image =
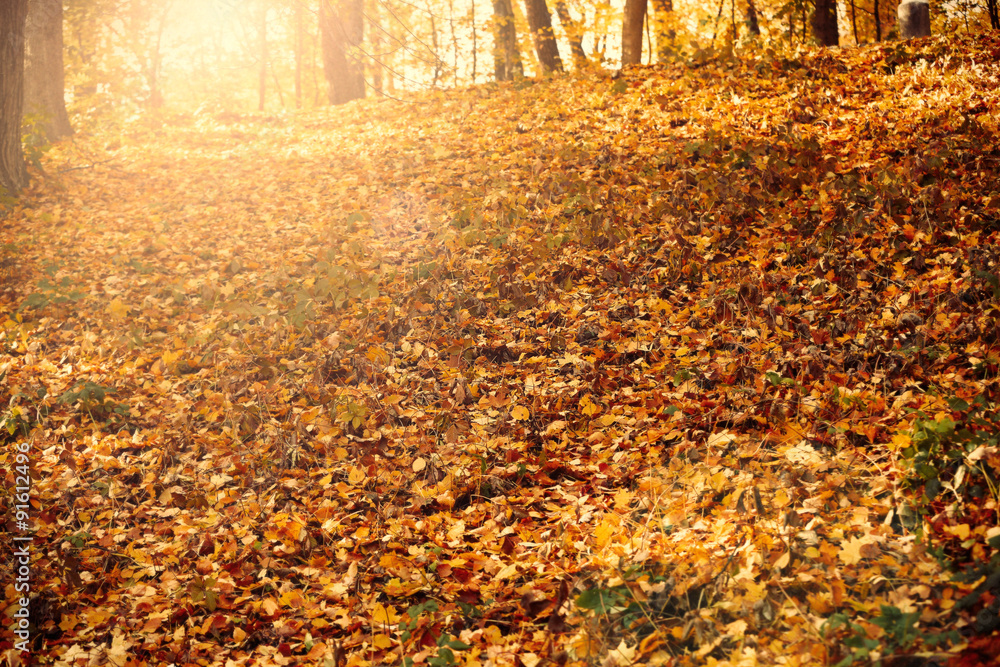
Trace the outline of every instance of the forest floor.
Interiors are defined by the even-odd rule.
[[[0,403],[5,627],[16,610],[14,536],[34,535],[30,545],[30,655],[36,664],[122,665],[617,664],[732,665],[989,664],[1000,651],[1000,417],[1000,38],[986,35],[800,53],[699,54],[682,63],[423,94],[409,103],[377,99],[314,113],[271,115],[209,111],[124,123],[116,132],[88,130],[46,152],[34,185],[0,228]],[[0,650],[9,665],[22,658],[5,633]],[[16,498],[31,469],[30,508]]]

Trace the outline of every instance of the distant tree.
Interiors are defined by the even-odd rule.
[[[0,5],[0,187],[9,195],[15,194],[27,184],[28,178],[24,160],[21,138],[21,124],[23,100],[25,36],[25,24],[28,11],[28,0],[1,0]]]
[[[746,21],[749,33],[755,36],[760,36],[761,32],[759,24],[758,16],[754,0],[747,0]]]
[[[813,13],[810,22],[813,35],[821,46],[839,46],[839,33],[837,17],[836,0],[815,0]]]
[[[65,106],[65,78],[63,65],[62,0],[30,0],[25,29],[25,54],[24,113],[41,115],[40,125],[49,141],[55,141],[73,133]]]
[[[621,62],[622,66],[641,63],[642,49],[643,26],[646,12],[647,0],[625,0],[622,39],[622,57]]]
[[[513,8],[510,0],[493,0],[494,68],[496,81],[511,81],[524,76],[523,66],[518,48],[514,18]]]
[[[320,13],[319,20],[325,77],[329,85],[328,95],[329,103],[334,106],[365,97],[365,85],[362,65],[358,51],[363,38],[363,0],[320,0]]]
[[[525,0],[527,17],[539,63],[544,73],[563,71],[563,67],[554,36],[551,21],[551,15],[547,6],[545,0]]]
[[[653,0],[653,4],[656,30],[657,52],[657,61],[662,62],[668,58],[672,51],[676,35],[670,24],[671,18],[673,14],[673,0]]]

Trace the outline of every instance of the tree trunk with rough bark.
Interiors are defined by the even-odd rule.
[[[63,54],[62,17],[63,13],[61,0],[30,0],[25,27],[25,50],[24,113],[40,115],[40,125],[49,143],[73,134],[65,104]]]
[[[363,0],[320,0],[320,15],[319,19],[323,57],[324,73],[328,83],[328,100],[331,105],[339,105],[365,96],[365,86],[363,70],[358,50],[363,38]]]
[[[836,0],[815,0],[813,13],[810,21],[813,35],[819,44],[823,46],[839,46],[839,32],[837,18]]]
[[[622,40],[622,66],[637,64],[641,63],[643,27],[646,12],[647,0],[625,0]]]
[[[536,52],[540,65],[544,73],[558,72],[563,71],[563,67],[554,36],[551,23],[551,15],[547,6],[545,0],[525,0],[526,13]]]
[[[0,187],[5,195],[16,195],[28,182],[21,141],[21,125],[23,97],[25,37],[25,25],[28,9],[28,0],[1,0],[0,5]]]

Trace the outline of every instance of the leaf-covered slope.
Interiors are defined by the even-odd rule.
[[[27,442],[34,472],[33,621],[39,661],[357,664],[391,661],[535,664],[542,659],[658,663],[805,664],[948,647],[961,665],[995,654],[996,540],[999,194],[997,39],[988,37],[787,56],[770,52],[629,70],[616,79],[596,74],[430,95],[410,105],[378,101],[298,118],[197,114],[59,148],[45,166],[49,176],[8,222],[0,392],[7,462]],[[942,564],[974,571],[956,584]],[[11,530],[17,533],[12,498],[4,496]]]

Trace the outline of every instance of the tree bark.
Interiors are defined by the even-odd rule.
[[[531,30],[536,53],[543,73],[563,71],[563,67],[554,36],[551,23],[551,16],[545,0],[525,0],[528,23]]]
[[[986,0],[987,10],[990,20],[991,28],[995,30],[1000,30],[1000,8],[998,8],[998,0]]]
[[[900,38],[905,39],[931,36],[929,4],[926,0],[904,0],[897,8]]]
[[[622,40],[622,57],[621,62],[622,66],[638,64],[641,62],[642,50],[642,30],[646,12],[647,0],[625,0]]]
[[[39,114],[41,118],[39,125],[50,143],[73,133],[65,106],[62,22],[62,0],[29,0],[28,13],[25,26],[24,114]]]
[[[494,63],[495,77],[497,81],[511,81],[524,76],[523,67],[517,43],[516,30],[511,0],[492,0],[494,12],[493,28],[494,42]]]
[[[365,85],[363,71],[357,50],[363,38],[363,7],[362,0],[320,0],[320,15],[319,19],[322,41],[324,72],[329,86],[328,97],[330,105],[339,105],[365,96]]]
[[[571,52],[574,68],[578,70],[586,66],[588,62],[587,57],[582,45],[582,31],[578,23],[572,19],[564,0],[556,0],[555,5],[557,15],[569,42],[571,48]]]
[[[16,195],[28,182],[21,141],[21,122],[23,102],[25,39],[25,26],[28,9],[28,0],[3,0],[0,4],[0,187],[5,195]]]
[[[839,46],[839,33],[837,15],[836,0],[815,0],[813,13],[810,21],[813,35],[819,44],[823,46]]]

